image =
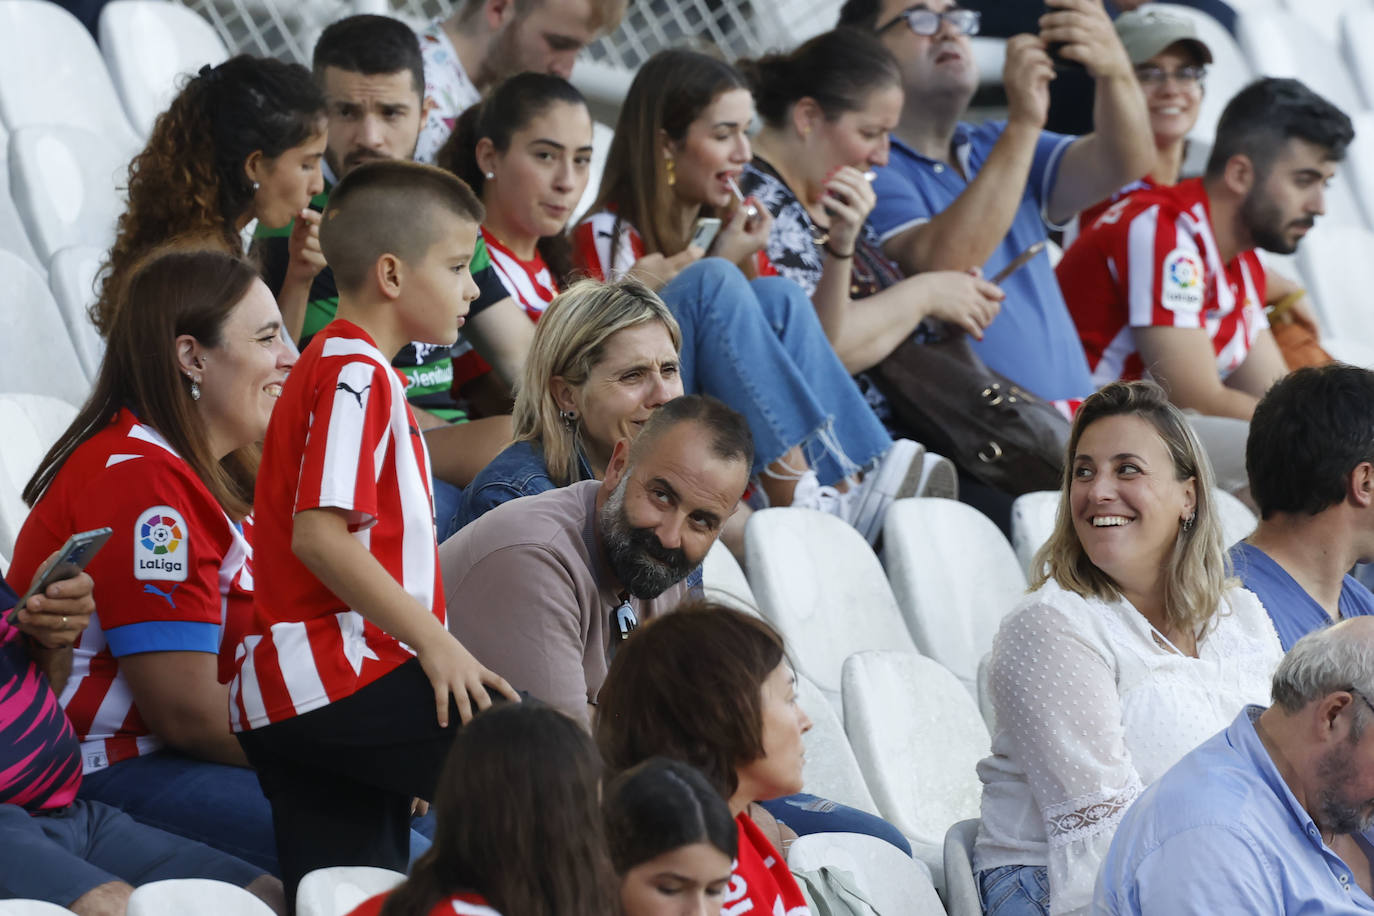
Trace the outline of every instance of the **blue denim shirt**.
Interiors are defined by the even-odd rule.
[[[1349,868],[1322,840],[1318,828],[1281,777],[1255,729],[1254,720],[1264,709],[1247,706],[1228,728],[1193,750],[1146,790],[1128,810],[1117,831],[1098,877],[1092,913],[1150,916],[1175,916],[1226,914],[1366,914],[1374,912],[1374,901],[1357,885]],[[1367,855],[1373,851],[1370,833],[1355,836]]]
[[[1270,616],[1285,652],[1310,631],[1329,625],[1332,621],[1326,611],[1277,563],[1260,549],[1241,541],[1233,546],[1229,553],[1235,572],[1246,588],[1256,594]],[[1341,618],[1374,614],[1374,593],[1348,574],[1344,580],[1338,603]]]
[[[1046,400],[1084,398],[1094,390],[1081,342],[1047,255],[1042,254],[1002,282],[1007,296],[1000,313],[973,347],[986,364]],[[1004,131],[1005,122],[991,122],[979,125],[958,124],[952,144],[967,180],[955,169],[922,155],[893,136],[889,165],[877,169],[874,190],[878,199],[868,221],[882,242],[943,212],[968,188]],[[990,278],[1035,242],[1046,240],[1048,221],[1045,210],[1056,183],[1063,154],[1076,138],[1044,131],[1037,142],[1023,195],[1009,230],[981,269]]]
[[[558,485],[551,479],[541,448],[532,441],[521,441],[508,446],[480,471],[468,488],[464,490],[456,524],[459,529],[499,505],[510,500],[555,489]],[[690,597],[700,597],[702,590],[702,573],[699,565],[686,577]],[[580,449],[577,455],[579,475],[578,480],[590,480],[596,478]]]

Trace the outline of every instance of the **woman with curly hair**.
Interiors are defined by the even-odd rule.
[[[131,162],[128,175],[128,205],[118,222],[116,239],[102,267],[98,297],[90,310],[90,318],[103,337],[108,334],[120,292],[140,260],[153,249],[173,239],[241,255],[240,232],[254,219],[269,227],[281,227],[297,221],[291,240],[291,262],[321,260],[317,241],[318,215],[306,209],[311,197],[324,189],[320,166],[326,143],[325,99],[306,69],[299,65],[241,55],[213,68],[204,66],[186,85],[155,123],[146,147]],[[292,271],[278,298],[284,312],[294,304],[303,311],[310,281],[292,283]]]

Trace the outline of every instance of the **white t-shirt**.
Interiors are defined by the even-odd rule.
[[[1090,903],[1098,870],[1124,812],[1140,792],[1195,747],[1229,725],[1245,704],[1268,703],[1271,677],[1283,653],[1268,614],[1253,593],[1238,587],[1227,590],[1195,659],[1161,646],[1150,623],[1127,600],[1086,599],[1050,581],[1028,596],[1001,624],[990,658],[990,687],[998,724],[991,755],[977,765],[984,791],[973,865],[980,871],[1007,865],[1048,865],[1052,914],[1084,912]]]
[[[481,94],[469,77],[453,45],[442,27],[443,18],[435,20],[425,29],[418,34],[424,66],[425,95],[433,104],[420,133],[414,156],[416,161],[433,165],[438,152],[450,135],[457,119],[467,108],[480,101]]]

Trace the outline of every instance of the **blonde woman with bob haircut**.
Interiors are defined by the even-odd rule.
[[[521,379],[517,383],[513,423],[515,440],[479,473],[465,493],[459,514],[460,527],[508,500],[591,479],[602,479],[617,440],[632,439],[657,407],[683,394],[679,358],[681,332],[669,309],[650,288],[631,278],[612,283],[583,280],[554,298],[537,325]]]
[[[1152,381],[1110,384],[1087,399],[1076,416],[1068,446],[1062,495],[1053,534],[1038,554],[1031,592],[1003,622],[989,659],[991,694],[998,724],[990,755],[977,767],[985,789],[974,863],[988,916],[1083,912],[1091,902],[1095,878],[1122,815],[1141,791],[1197,745],[1227,726],[1245,704],[1267,702],[1270,678],[1283,653],[1260,601],[1229,577],[1208,459],[1184,417]]]

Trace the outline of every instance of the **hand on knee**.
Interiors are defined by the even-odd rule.
[[[132,886],[121,881],[111,881],[97,886],[84,894],[68,905],[69,909],[81,916],[124,916],[129,898],[133,890]]]

